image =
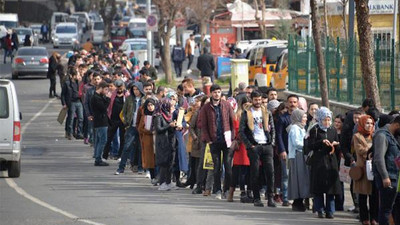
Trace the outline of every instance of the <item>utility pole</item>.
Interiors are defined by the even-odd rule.
[[[147,60],[149,61],[150,65],[153,65],[153,50],[152,52],[153,47],[152,32],[151,30],[147,30]],[[151,14],[151,0],[147,0],[147,16],[150,16]]]

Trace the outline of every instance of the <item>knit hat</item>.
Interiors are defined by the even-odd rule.
[[[268,102],[267,107],[268,110],[271,111],[279,107],[280,103],[278,100],[272,100]]]

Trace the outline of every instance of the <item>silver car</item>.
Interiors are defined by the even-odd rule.
[[[13,60],[12,65],[12,79],[17,79],[23,75],[38,75],[47,76],[48,69],[49,65],[49,60],[47,51],[45,47],[21,47],[17,52]]]
[[[14,30],[18,37],[19,45],[19,46],[23,46],[25,39],[26,35],[29,35],[30,37],[31,45],[38,45],[37,37],[34,34],[33,30],[30,28],[15,28]]]

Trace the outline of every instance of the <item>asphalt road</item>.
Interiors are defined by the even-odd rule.
[[[55,120],[61,107],[59,100],[48,100],[48,93],[49,81],[45,79],[32,78],[28,77],[14,81],[16,86],[19,100],[20,109],[23,115],[23,144],[21,177],[16,179],[7,178],[6,173],[0,173],[0,225],[11,225],[96,224],[94,225],[133,224],[158,225],[162,224],[181,225],[228,224],[232,225],[275,224],[358,224],[353,213],[338,212],[334,220],[317,219],[315,214],[308,212],[302,213],[292,212],[290,208],[279,207],[275,208],[256,208],[251,204],[240,204],[237,191],[234,204],[211,197],[204,197],[200,195],[192,195],[190,189],[183,189],[166,192],[159,192],[144,175],[134,174],[128,170],[125,174],[118,176],[112,175],[117,167],[117,162],[112,160],[109,167],[94,167],[92,157],[93,149],[79,141],[69,141],[64,138],[64,128]],[[347,194],[346,209],[351,205]],[[5,73],[3,77],[10,78],[10,74]]]

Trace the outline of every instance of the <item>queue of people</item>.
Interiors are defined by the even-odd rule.
[[[264,207],[264,198],[268,207],[284,206],[300,213],[310,209],[320,218],[334,219],[336,211],[344,210],[344,185],[340,175],[341,166],[350,166],[352,179],[351,188],[355,212],[359,214],[361,224],[388,224],[389,216],[393,215],[395,223],[400,224],[400,196],[397,192],[399,177],[400,143],[400,112],[392,112],[388,115],[380,113],[370,99],[365,100],[360,109],[350,111],[345,115],[334,116],[330,110],[315,103],[307,104],[304,98],[290,94],[285,101],[278,100],[278,91],[271,87],[265,92],[260,92],[257,87],[241,84],[227,97],[220,86],[212,84],[209,96],[196,87],[192,78],[185,78],[175,90],[161,86],[156,87],[157,74],[147,61],[139,72],[131,62],[138,61],[119,52],[89,52],[82,50],[71,55],[62,83],[61,102],[68,111],[65,137],[69,139],[82,139],[84,143],[93,146],[94,166],[109,166],[108,160],[119,160],[114,175],[120,175],[126,172],[127,164],[134,173],[146,173],[152,185],[159,186],[159,191],[190,187],[193,193],[233,202],[236,188],[240,189],[240,202],[253,204],[257,207]],[[368,180],[366,166],[368,160],[372,160],[374,180]],[[55,81],[51,80],[50,95],[55,96]],[[54,53],[54,63],[59,62],[58,55]]]

